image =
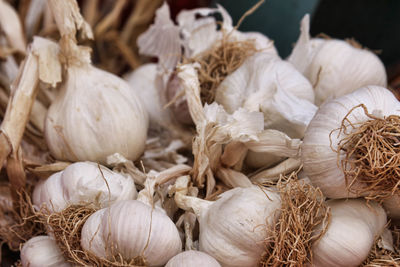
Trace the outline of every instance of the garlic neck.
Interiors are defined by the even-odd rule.
[[[184,210],[193,210],[197,217],[201,217],[209,208],[213,203],[212,201],[209,201],[197,198],[196,197],[186,196],[178,192],[178,193],[175,194],[175,201],[179,208],[183,209]]]

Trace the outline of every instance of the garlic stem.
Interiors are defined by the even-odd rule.
[[[193,210],[197,217],[201,216],[203,212],[207,210],[209,206],[213,204],[213,203],[214,202],[205,200],[190,196],[186,196],[179,192],[178,191],[175,195],[175,201],[179,208],[183,209],[184,210]]]
[[[93,39],[93,34],[89,24],[83,18],[79,11],[79,7],[76,0],[49,0],[48,3],[50,8],[52,12],[58,28],[62,37],[64,36],[68,36],[74,40],[75,40],[75,36],[78,30],[81,30],[82,36],[88,39]]]

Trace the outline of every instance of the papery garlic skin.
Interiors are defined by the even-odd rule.
[[[178,254],[169,260],[165,267],[188,267],[186,266],[195,267],[201,267],[205,266],[210,267],[221,267],[221,265],[214,258],[203,252],[199,251],[190,250],[188,251],[182,252]]]
[[[23,246],[20,253],[21,261],[23,267],[68,267],[72,266],[64,258],[62,253],[53,239],[48,236],[36,236],[27,241]]]
[[[106,209],[98,211],[89,217],[82,229],[81,244],[84,249],[92,252],[97,256],[101,258],[111,258],[114,253],[120,253],[124,259],[129,260],[142,255],[150,266],[157,266],[164,265],[171,258],[180,252],[182,248],[182,243],[177,228],[170,218],[163,212],[139,201],[135,200],[129,201],[121,201],[112,205]],[[92,238],[95,241],[91,243]],[[110,244],[114,244],[112,248]]]
[[[331,208],[331,220],[326,232],[320,240],[316,241],[312,248],[313,254],[313,267],[357,267],[366,259],[374,243],[376,237],[380,235],[383,231],[387,222],[385,212],[381,206],[374,202],[367,202],[361,199],[352,199],[348,200],[335,200],[327,201],[327,205]]]
[[[54,174],[44,181],[39,182],[36,186],[33,192],[33,204],[39,208],[43,205],[46,205],[50,212],[58,212],[64,209],[69,205],[88,204],[93,203],[102,207],[106,207],[113,203],[121,200],[132,199],[136,198],[137,193],[133,179],[112,171],[105,167],[92,162],[80,162],[69,165],[65,170]]]
[[[377,86],[367,86],[344,96],[325,102],[319,109],[310,123],[305,134],[301,150],[301,155],[304,171],[315,186],[320,188],[325,196],[331,198],[335,198],[358,197],[353,193],[348,191],[343,171],[338,164],[337,152],[335,152],[339,141],[344,137],[343,132],[338,136],[339,130],[335,131],[331,134],[332,131],[340,128],[342,121],[352,108],[360,104],[364,104],[370,113],[381,116],[400,115],[400,103],[388,89]],[[363,108],[359,108],[352,111],[348,118],[350,122],[355,124],[364,122],[369,119],[365,114]],[[361,183],[357,182],[352,186],[353,189],[362,188]],[[342,153],[338,163],[346,156]]]
[[[314,86],[315,94],[315,103],[318,105],[322,104],[325,100],[338,97],[354,91],[361,87],[370,85],[387,86],[387,80],[385,68],[383,64],[380,60],[373,52],[352,46],[351,44],[345,41],[332,39],[310,39],[309,34],[309,18],[306,14],[301,23],[301,34],[292,53],[288,59],[298,70],[304,74]]]
[[[267,236],[268,229],[272,229],[279,215],[280,202],[279,193],[263,190],[260,187],[254,186],[246,188],[235,188],[221,194],[219,199],[213,202],[199,199],[192,197],[182,197],[181,202],[178,193],[175,197],[178,205],[185,203],[184,205],[193,209],[198,219],[200,227],[199,244],[200,250],[215,258],[223,267],[245,267],[256,266],[265,248],[265,239]]]
[[[284,132],[293,138],[302,138],[309,122],[315,114],[317,107],[313,105],[314,97],[314,92],[312,87],[308,80],[288,62],[283,61],[276,57],[268,53],[256,53],[255,55],[247,59],[239,69],[227,76],[217,89],[215,98],[216,102],[221,104],[228,112],[232,113],[240,107],[243,107],[251,111],[261,111],[264,115],[264,127],[267,129],[276,129]],[[246,161],[247,165],[254,168],[267,167],[277,163],[283,159],[283,158],[270,153],[257,153],[249,151]]]
[[[117,76],[94,67],[89,64],[84,64],[79,66],[72,65],[67,70],[67,79],[60,89],[59,94],[48,110],[45,126],[45,135],[47,143],[51,152],[57,159],[73,161],[93,161],[105,164],[107,156],[118,153],[131,160],[136,160],[142,153],[144,149],[148,125],[148,116],[145,109],[128,84]]]

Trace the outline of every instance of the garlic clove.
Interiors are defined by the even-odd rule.
[[[185,267],[189,266],[194,267],[200,267],[204,266],[211,267],[219,267],[221,266],[214,258],[203,252],[199,251],[190,250],[188,251],[182,252],[178,254],[169,260],[165,267]]]
[[[104,211],[102,215],[97,215],[94,218],[90,217],[83,227],[81,241],[83,248],[93,253],[100,258],[109,258],[119,253],[125,260],[131,260],[137,257],[142,256],[150,266],[159,266],[164,264],[171,258],[181,251],[182,245],[178,230],[170,218],[164,213],[148,205],[136,200],[121,201],[112,205]],[[102,239],[103,245],[98,242],[99,238],[96,235],[94,251],[90,245],[90,241],[97,230],[87,228],[92,228],[93,226],[100,229],[98,234]],[[102,216],[100,226],[98,226],[99,216]],[[106,255],[102,249],[104,246],[106,249]],[[95,213],[100,213],[101,210]]]
[[[39,183],[35,188],[33,194],[33,203],[39,208],[45,204],[50,212],[57,212],[65,209],[68,205],[89,204],[96,204],[102,207],[106,207],[115,202],[122,200],[136,198],[137,192],[133,180],[130,176],[126,177],[110,170],[98,164],[90,162],[80,162],[69,165],[65,170],[54,174],[44,181]]]
[[[388,89],[378,86],[369,86],[359,89],[351,93],[335,99],[325,102],[319,109],[310,123],[305,134],[301,150],[301,156],[305,173],[310,179],[314,185],[320,188],[325,196],[331,198],[335,198],[358,197],[353,191],[349,193],[343,171],[340,166],[340,160],[338,166],[338,156],[336,151],[338,146],[338,142],[345,136],[343,132],[335,131],[341,127],[342,121],[352,108],[360,104],[364,104],[370,113],[380,113],[385,116],[394,115],[400,115],[400,104],[393,94]],[[353,124],[362,123],[369,119],[362,108],[357,108],[351,113],[348,118]],[[353,185],[353,189],[361,189],[363,186],[358,181]],[[342,153],[339,160],[344,159],[345,155]]]
[[[50,151],[59,160],[82,161],[87,160],[105,163],[108,156],[118,152],[128,159],[135,160],[141,155],[144,149],[148,125],[148,117],[147,112],[126,82],[114,75],[89,65],[85,64],[81,66],[69,66],[68,71],[68,76],[57,97],[48,110],[45,126],[45,135]]]
[[[23,246],[21,250],[21,262],[23,267],[68,267],[72,266],[64,258],[62,253],[54,240],[47,236],[36,236],[27,241]]]
[[[373,201],[368,203],[364,200],[358,199],[352,199],[350,200],[333,200],[326,202],[331,210],[331,220],[326,232],[313,246],[313,266],[318,267],[355,267],[360,265],[367,257],[374,243],[376,237],[380,235],[384,229],[387,222],[385,213],[382,207]]]

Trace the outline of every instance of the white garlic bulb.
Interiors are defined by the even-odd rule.
[[[280,202],[279,193],[264,190],[256,186],[245,188],[234,188],[219,195],[219,199],[213,202],[191,197],[178,193],[174,196],[179,207],[186,209],[193,209],[198,219],[200,227],[199,242],[200,250],[215,258],[223,266],[256,266],[265,248],[264,240],[268,230],[273,228],[276,220],[279,215]]]
[[[314,93],[311,85],[305,77],[294,68],[291,64],[281,60],[269,53],[257,53],[249,58],[234,72],[227,76],[217,89],[215,98],[216,102],[223,105],[228,112],[232,113],[240,107],[246,107],[261,106],[264,101],[267,100],[267,94],[270,98],[273,95],[274,87],[278,84],[288,92],[298,98],[307,100],[310,102],[314,102]],[[261,99],[258,97],[266,97]]]
[[[219,267],[221,266],[214,258],[203,252],[199,251],[190,250],[178,254],[169,260],[165,267],[185,267],[189,266],[194,267],[200,267],[204,266],[211,267]]]
[[[156,127],[156,125],[162,125],[168,118],[167,110],[163,108],[163,104],[162,93],[160,89],[160,83],[158,75],[157,64],[153,63],[149,63],[141,66],[136,69],[128,75],[125,78],[130,85],[134,92],[140,99],[148,113],[150,121],[151,127]]]
[[[117,76],[94,67],[87,62],[81,62],[78,64],[69,66],[67,70],[67,79],[60,89],[59,94],[49,108],[45,124],[45,135],[47,143],[51,152],[57,159],[73,161],[93,161],[105,164],[107,156],[118,153],[131,160],[136,160],[142,153],[144,149],[148,125],[148,114],[128,84]]]
[[[21,262],[23,267],[68,267],[72,266],[64,258],[62,253],[53,239],[48,236],[36,236],[27,241],[23,246],[21,250]]]
[[[129,260],[142,256],[150,266],[157,266],[164,265],[171,258],[180,252],[182,248],[182,243],[177,228],[170,218],[162,211],[149,205],[137,200],[129,200],[125,201],[121,201],[112,205],[108,208],[99,210],[89,217],[82,229],[81,244],[84,249],[93,253],[100,258],[106,258],[110,259],[114,255],[119,253],[124,259]]]
[[[362,104],[367,108],[369,113],[382,117],[392,115],[400,115],[400,103],[388,89],[377,86],[367,86],[344,96],[325,102],[319,109],[310,123],[305,134],[301,150],[301,156],[305,173],[314,185],[320,188],[325,196],[331,198],[336,198],[357,197],[354,193],[348,191],[345,176],[338,162],[338,156],[336,151],[338,147],[338,143],[347,135],[342,132],[339,134],[338,129],[341,127],[342,121],[353,107]],[[352,111],[348,118],[351,123],[355,124],[365,122],[369,119],[362,108],[357,108]],[[355,189],[362,188],[363,185],[357,182],[351,187]],[[345,155],[343,151],[339,160],[344,159]]]
[[[369,85],[386,86],[387,82],[386,72],[383,64],[375,54],[367,50],[355,47],[346,41],[330,39],[326,40],[322,39],[310,39],[309,32],[309,16],[306,14],[301,23],[301,34],[292,53],[288,59],[296,68],[306,76],[314,87],[315,93],[315,102],[318,106],[328,99],[341,96],[351,92],[361,87]]]
[[[133,179],[129,176],[126,177],[118,173],[112,171],[101,165],[91,162],[80,162],[69,165],[65,170],[55,173],[46,180],[39,182],[36,186],[33,193],[33,204],[39,208],[45,204],[50,212],[58,212],[64,209],[69,205],[76,204],[84,204],[95,203],[100,205],[100,207],[106,207],[113,203],[121,200],[132,199],[136,198],[137,193]]]
[[[215,100],[222,105],[228,112],[232,113],[240,107],[243,107],[251,111],[261,111],[264,115],[264,127],[267,129],[276,129],[284,132],[293,138],[302,138],[307,125],[314,115],[316,111],[316,106],[312,104],[314,100],[314,93],[311,85],[306,78],[289,63],[282,60],[268,53],[256,53],[255,55],[247,59],[239,69],[227,76],[217,89]],[[258,153],[249,151],[245,162],[252,168],[267,167],[280,162],[283,158],[270,153]]]
[[[387,221],[385,212],[381,206],[374,202],[367,202],[361,199],[352,199],[348,200],[331,200],[326,202],[331,211],[331,220],[325,233],[312,247],[313,253],[313,266],[318,267],[355,267],[360,265],[367,257],[374,243],[376,237],[383,233]]]

